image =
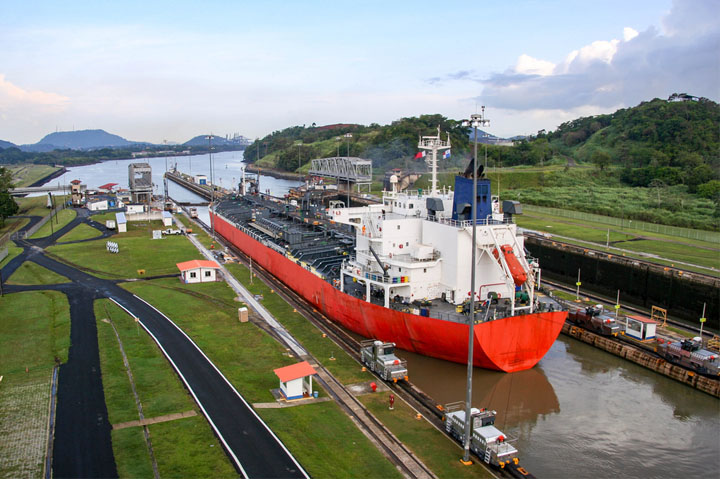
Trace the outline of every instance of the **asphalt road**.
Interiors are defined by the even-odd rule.
[[[5,285],[5,293],[31,290],[57,290],[67,294],[71,310],[71,345],[68,362],[60,367],[53,465],[53,477],[118,477],[111,445],[110,430],[102,387],[95,318],[92,305],[96,298],[111,298],[136,317],[158,344],[202,410],[239,473],[248,478],[295,478],[308,477],[303,469],[227,380],[191,340],[165,316],[146,303],[120,287],[113,281],[100,279],[45,256],[41,250],[70,229],[64,228],[50,239],[21,241],[26,250],[2,269],[4,279],[24,261],[29,260],[72,280],[69,284],[30,286]]]

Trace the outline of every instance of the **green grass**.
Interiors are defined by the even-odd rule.
[[[67,361],[70,338],[70,324],[69,305],[64,294],[52,291],[10,293],[0,298],[0,352],[0,363],[3,375],[24,375],[26,366],[30,371],[40,369],[46,371],[55,364]]]
[[[132,427],[123,429],[111,431],[111,437],[114,456],[118,472],[119,478],[149,478],[153,477],[152,465],[145,440],[142,428],[138,427]]]
[[[296,457],[312,478],[324,478],[363,477],[370,478],[398,478],[403,477],[399,472],[357,428],[346,416],[334,402],[325,402],[280,409],[259,409],[258,412],[271,428]]]
[[[65,242],[81,240],[93,238],[100,236],[102,233],[98,230],[84,223],[81,223],[74,228],[69,232],[58,239],[58,242]]]
[[[31,285],[54,284],[70,282],[67,278],[51,271],[35,263],[29,261],[25,261],[20,266],[7,280],[8,284]]]
[[[24,187],[28,186],[60,169],[57,167],[46,165],[41,165],[30,164],[26,165],[21,165],[9,167],[12,177],[12,181],[15,187]]]
[[[123,310],[108,300],[100,300],[95,302],[95,313],[97,324],[104,387],[110,422],[114,424],[138,419],[137,409],[115,334],[110,324],[101,320],[109,317],[113,322],[119,334],[132,371],[137,392],[143,407],[145,417],[154,417],[174,413],[178,413],[193,409],[194,404],[165,357],[148,334]]]
[[[152,304],[169,317],[194,340],[245,398],[251,402],[268,402],[274,400],[270,390],[278,387],[278,380],[271,370],[297,362],[285,355],[285,349],[273,339],[250,323],[240,323],[237,318],[237,308],[243,304],[234,301],[233,291],[223,282],[184,285],[177,280],[164,279],[138,283],[129,283],[122,286]]]
[[[16,201],[19,207],[18,215],[43,216],[43,217],[49,214],[50,210],[47,206],[47,195],[42,196],[18,198]],[[70,197],[68,196],[57,195],[59,196],[54,196],[54,201],[57,208]]]
[[[361,367],[355,360],[345,354],[341,354],[340,348],[328,337],[323,338],[321,332],[300,314],[293,311],[293,307],[261,281],[255,278],[253,284],[249,284],[249,269],[240,264],[226,264],[227,269],[250,291],[254,294],[263,294],[262,303],[285,328],[321,363],[337,378],[342,382],[347,384],[371,380],[372,376],[367,372],[362,372]],[[336,357],[334,361],[328,360],[331,356]]]
[[[160,477],[165,478],[188,478],[211,477],[216,478],[237,477],[237,473],[224,452],[206,420],[202,417],[197,416],[148,426],[159,471]]]
[[[8,245],[8,255],[4,259],[0,261],[0,268],[4,266],[10,262],[13,258],[23,252],[23,248],[15,246],[12,246],[10,242]],[[3,282],[4,280],[7,278],[3,278]]]
[[[111,317],[121,339],[133,375],[136,391],[143,406],[144,417],[149,418],[196,409],[195,405],[167,360],[147,333],[123,310],[108,300],[98,300],[95,305],[104,393],[110,422],[114,424],[139,419],[138,412],[115,333],[110,324],[102,320]],[[149,426],[154,453],[163,477],[207,477],[231,467],[217,439],[201,415]],[[152,477],[152,467],[141,427],[130,427],[112,432],[113,449],[120,477]],[[201,444],[214,446],[207,450],[197,444]],[[182,445],[183,451],[176,450],[176,445]],[[184,454],[184,450],[188,451],[189,457]]]
[[[361,401],[394,435],[414,452],[439,478],[490,478],[495,476],[478,464],[471,467],[464,466],[460,462],[463,452],[458,444],[445,436],[426,421],[416,419],[416,411],[409,407],[404,401],[395,400],[393,412],[388,409],[388,398],[386,394],[369,394],[358,397]]]
[[[69,223],[78,215],[74,209],[62,209],[56,214],[57,218],[54,218],[46,223],[30,237],[34,239],[41,238],[51,235],[53,231],[57,231]]]
[[[104,241],[59,245],[48,248],[49,252],[73,264],[80,265],[94,270],[99,277],[108,278],[136,278],[147,276],[170,274],[180,274],[175,264],[194,259],[200,259],[201,255],[193,245],[183,236],[171,236],[158,240],[151,240],[152,229],[163,229],[160,221],[149,224],[128,223],[128,232],[113,236],[113,240],[119,244],[119,253],[115,254],[108,252]],[[137,270],[145,270],[144,276]]]

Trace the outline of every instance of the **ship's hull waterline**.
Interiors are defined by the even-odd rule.
[[[215,231],[233,244],[328,317],[350,330],[365,337],[395,342],[398,348],[424,355],[459,363],[467,363],[468,325],[388,309],[362,300],[340,291],[308,270],[242,232],[222,216],[215,214],[214,225]],[[566,311],[554,311],[520,315],[477,324],[474,328],[474,366],[498,371],[515,372],[532,368],[547,352],[558,336],[567,316]]]

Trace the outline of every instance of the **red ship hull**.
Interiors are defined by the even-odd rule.
[[[245,234],[222,217],[215,214],[215,230],[255,261],[333,320],[363,337],[395,342],[398,348],[420,354],[463,364],[467,363],[468,325],[388,309],[362,300],[342,292],[304,268]],[[547,352],[558,336],[567,316],[567,312],[558,311],[519,315],[482,323],[474,326],[474,365],[482,368],[510,372],[525,370],[533,367]]]

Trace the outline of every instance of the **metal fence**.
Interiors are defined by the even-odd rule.
[[[650,232],[672,236],[716,243],[720,243],[720,233],[712,231],[692,229],[652,223],[642,221],[611,217],[584,212],[523,204],[524,211],[533,212],[562,217],[605,224],[618,227]]]

